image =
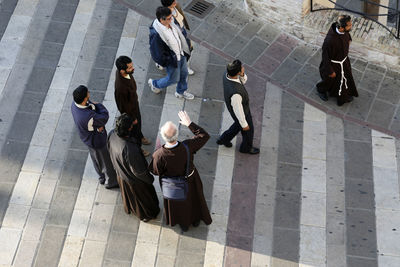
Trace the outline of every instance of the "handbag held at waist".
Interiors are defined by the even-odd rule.
[[[193,174],[194,170],[189,174],[190,157],[189,150],[186,144],[182,142],[186,150],[187,154],[187,161],[186,172],[185,176],[167,177],[161,177],[161,187],[163,195],[165,199],[181,201],[186,200],[188,191],[188,178]]]

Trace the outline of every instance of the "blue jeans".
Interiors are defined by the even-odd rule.
[[[166,71],[167,69],[167,76],[157,80],[153,80],[153,86],[159,89],[165,88],[173,84],[177,83],[176,92],[180,94],[183,94],[187,89],[187,76],[188,78],[187,62],[186,57],[182,56],[180,61],[177,62],[177,68],[175,68],[171,66],[167,66]]]

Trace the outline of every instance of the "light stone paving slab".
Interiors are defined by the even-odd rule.
[[[2,227],[13,229],[23,230],[25,223],[29,213],[29,206],[14,204],[9,204],[8,208],[3,220]]]
[[[14,261],[13,266],[18,267],[30,267],[34,259],[36,252],[37,247],[40,241],[36,241],[22,240],[20,244],[16,255]]]
[[[37,126],[31,140],[31,146],[41,146],[47,149],[49,148],[53,139],[53,134],[56,129],[57,124],[59,116],[59,113],[47,113],[42,109],[39,119],[37,123]],[[60,107],[54,108],[48,108],[48,106],[62,106],[60,105],[54,105],[54,103],[61,103],[59,102],[53,102],[47,101],[47,97],[46,97],[44,109],[46,110],[53,109],[60,109]]]
[[[373,165],[374,183],[374,192],[376,203],[375,213],[376,219],[376,229],[378,256],[378,264],[381,266],[395,266],[399,263],[400,251],[400,239],[397,229],[400,229],[400,213],[399,209],[400,205],[399,190],[398,169],[396,157],[396,144],[394,138],[379,132],[371,130],[372,140]],[[392,256],[390,257],[383,257],[385,256]]]
[[[106,204],[99,204],[94,206],[90,221],[89,223],[87,235],[87,239],[98,241],[107,242],[108,236],[111,225],[114,208],[114,205]]]
[[[52,179],[41,179],[40,181],[33,201],[32,208],[35,208],[48,210],[50,205],[53,194],[57,181]]]
[[[326,114],[305,103],[304,114],[303,137],[303,159],[312,169],[316,169],[320,172],[307,172],[304,165],[302,169],[302,175],[300,225],[300,254],[299,260],[300,264],[307,264],[324,266],[326,263],[326,129]],[[314,129],[316,125],[319,125],[317,132]],[[313,160],[319,160],[313,164]]]
[[[210,211],[213,217],[213,223],[208,226],[208,230],[204,260],[204,266],[224,266],[225,251],[226,237],[228,222],[229,211],[231,191],[231,187],[233,171],[233,166],[235,158],[235,150],[231,148],[227,148],[224,146],[218,146],[218,155],[216,167],[216,171],[211,203]],[[225,106],[222,118],[222,126],[219,134],[221,134],[229,127],[232,122],[232,119],[228,111]],[[236,137],[231,141],[234,145],[236,142]],[[229,166],[232,166],[232,168],[225,168]]]
[[[131,266],[134,267],[140,267],[155,266],[158,245],[157,244],[140,241],[137,241]],[[140,226],[139,229],[140,231]]]
[[[0,243],[2,244],[2,248],[0,251],[0,266],[2,265],[9,266],[11,265],[20,240],[21,234],[22,231],[17,229],[12,229],[4,227],[3,226],[0,230]]]
[[[80,256],[84,241],[84,238],[77,236],[68,235],[64,243],[64,247],[58,266],[61,267],[74,267],[78,264]]]
[[[50,88],[55,89],[62,89],[65,91],[67,91],[69,87],[73,74],[74,70],[74,68],[60,67],[58,67],[53,77],[52,81],[50,85]]]
[[[72,236],[84,238],[86,235],[90,219],[91,214],[91,210],[74,210],[68,230],[67,236]]]
[[[30,211],[26,224],[26,225],[23,231],[22,240],[27,241],[34,241],[39,242],[46,217],[47,213],[47,210],[36,209],[32,208]]]
[[[313,226],[301,225],[300,228],[300,252],[299,250],[300,256],[300,265],[307,266],[307,265],[312,266],[326,266],[326,229],[324,228]]]
[[[12,196],[9,203],[12,204],[27,205],[31,205],[34,195],[36,191],[37,185],[39,181],[40,175],[39,173],[25,172],[21,172],[19,175],[17,182],[14,187]]]
[[[98,241],[86,240],[84,244],[84,245],[79,263],[79,267],[94,266],[102,266],[103,257],[105,250],[106,246],[106,242],[100,241]]]
[[[278,147],[279,143],[280,119],[280,115],[282,96],[282,92],[280,88],[270,83],[267,83],[266,94],[264,102],[263,119],[263,128],[270,131],[262,131],[261,140],[261,149],[258,176],[258,181],[256,201],[256,209],[254,229],[253,250],[251,257],[251,266],[260,266],[264,265],[269,266],[271,263],[272,247],[273,233],[274,209],[276,181],[276,176],[265,176],[265,167],[262,163],[267,159],[271,161],[270,157],[274,163],[266,168],[272,169],[267,172],[277,174],[278,154],[273,152],[270,156],[265,153],[272,152],[269,148]],[[272,191],[265,191],[267,187]],[[277,138],[270,138],[271,135]]]
[[[49,147],[45,147],[37,146],[31,144],[26,154],[26,155],[21,171],[26,172],[38,173],[38,174],[42,173],[42,172],[45,162],[49,149]]]

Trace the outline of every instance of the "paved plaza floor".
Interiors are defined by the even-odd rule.
[[[159,0],[0,0],[0,266],[277,266],[383,266],[400,266],[400,140],[400,73],[395,69],[371,63],[362,58],[351,58],[360,97],[338,108],[335,101],[321,102],[315,91],[321,54],[320,48],[303,42],[242,11],[241,0],[211,1],[217,7],[203,19],[189,15],[194,50],[191,65],[196,73],[188,78],[189,90],[196,98],[190,101],[175,98],[173,85],[159,95],[153,94],[147,84],[148,78],[160,78],[165,74],[156,68],[150,56],[148,45],[149,28]],[[79,139],[70,111],[73,90],[80,84],[88,85],[93,100],[102,102],[111,114],[106,129],[111,130],[118,112],[114,99],[115,58],[120,55],[131,56],[134,63],[145,136],[153,140],[150,152],[158,141],[158,128],[169,119],[178,123],[177,111],[184,109],[192,119],[210,133],[211,139],[195,156],[195,163],[201,177],[213,221],[209,227],[203,224],[184,233],[177,227],[166,226],[161,213],[156,220],[146,223],[124,213],[119,189],[107,190],[99,184],[86,148]],[[223,101],[222,77],[227,61],[237,57],[244,62],[248,77],[247,85],[255,128],[255,145],[261,149],[259,156],[238,153],[241,136],[236,137],[233,148],[217,147],[216,138],[233,123]],[[189,138],[191,133],[181,126],[180,138]],[[154,183],[161,203],[160,185]],[[182,0],[184,8],[190,1]]]

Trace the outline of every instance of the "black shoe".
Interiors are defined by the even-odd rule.
[[[187,232],[189,227],[188,226],[184,226],[180,225],[180,227],[183,232]]]
[[[338,100],[337,102],[337,106],[341,106],[345,103],[347,102],[342,102]]]
[[[320,93],[322,92],[317,91],[318,95],[319,96],[321,100],[326,101],[328,101],[328,96],[326,92]]]
[[[140,219],[144,222],[148,222],[152,219],[148,218],[147,218]]]
[[[199,221],[195,221],[197,222],[192,223],[193,227],[198,227],[200,223],[200,219]]]
[[[100,184],[104,184],[105,182],[105,177],[99,177],[99,182]]]
[[[216,143],[219,145],[224,145],[224,146],[229,148],[233,146],[234,145],[230,142],[226,143],[224,143],[219,139],[217,139]]]
[[[240,150],[238,151],[242,153],[253,154],[257,154],[261,151],[257,148],[253,147],[248,151],[240,151]]]
[[[120,187],[119,186],[119,184],[118,183],[112,184],[106,183],[105,186],[106,189],[111,189]]]

